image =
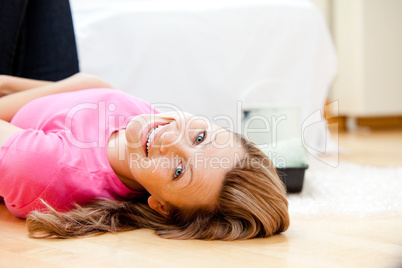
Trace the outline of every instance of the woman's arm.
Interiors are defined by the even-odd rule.
[[[17,77],[9,75],[0,75],[0,94],[6,95],[9,94],[42,86],[53,83],[55,82],[49,81],[37,80],[25,78]]]
[[[95,76],[79,73],[65,79],[57,82],[36,81],[38,80],[31,81],[27,80],[23,81],[21,80],[17,81],[16,85],[11,86],[10,88],[17,88],[21,90],[15,93],[10,94],[0,98],[0,119],[9,122],[19,109],[32,100],[45,96],[60,93],[92,88],[113,88],[108,83]],[[40,85],[39,87],[30,88],[33,84]]]
[[[8,122],[1,120],[0,121],[0,148],[5,143],[8,138],[12,136],[15,132],[22,130],[22,129],[13,125]]]

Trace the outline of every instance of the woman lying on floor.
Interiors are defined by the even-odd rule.
[[[4,96],[0,98],[0,194],[9,210],[18,217],[26,217],[30,236],[36,238],[66,238],[142,228],[154,229],[158,235],[165,238],[184,239],[217,239],[230,240],[269,236],[287,230],[289,222],[285,189],[268,157],[242,136],[212,124],[204,118],[180,112],[160,113],[146,102],[114,89],[100,79],[89,75],[77,74],[58,82],[51,82],[19,78],[6,75],[0,76],[0,90]]]

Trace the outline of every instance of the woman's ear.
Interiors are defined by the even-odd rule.
[[[168,217],[169,213],[169,205],[165,203],[163,203],[158,200],[152,196],[151,195],[148,199],[148,204],[150,207],[152,209],[156,211],[160,214],[166,217]]]

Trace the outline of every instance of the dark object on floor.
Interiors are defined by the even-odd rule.
[[[296,193],[301,192],[303,186],[305,170],[309,167],[307,165],[303,167],[296,167],[280,168],[276,168],[277,171],[280,178],[284,183],[286,187],[288,193]]]

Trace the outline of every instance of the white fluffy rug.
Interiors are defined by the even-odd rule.
[[[369,217],[389,217],[402,216],[402,167],[392,167],[384,168],[369,166],[363,166],[346,162],[340,162],[338,166],[334,168],[316,160],[310,162],[310,166],[305,175],[305,179],[302,192],[297,194],[290,194],[288,198],[289,202],[289,210],[291,217],[306,217],[311,218],[320,217],[330,217],[345,216],[362,218]]]

